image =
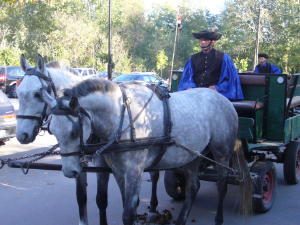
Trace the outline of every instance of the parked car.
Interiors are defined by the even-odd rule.
[[[154,84],[162,86],[167,87],[167,84],[159,77],[154,73],[150,72],[133,72],[135,73],[128,74],[124,74],[117,77],[113,79],[113,81],[118,83],[134,81],[138,81],[147,83],[152,84]]]
[[[94,76],[98,73],[97,72],[95,69],[91,68],[72,68],[72,70],[76,72],[79,76]]]
[[[99,72],[93,77],[97,78],[101,78],[108,79],[108,75],[107,74],[109,73],[105,72]],[[112,77],[113,79],[118,76],[122,74],[123,73],[117,72],[112,72]]]
[[[18,66],[0,66],[0,89],[6,93],[10,98],[16,98],[17,96],[16,92],[16,88],[21,79],[24,77],[24,71]]]
[[[3,91],[0,90],[0,144],[2,144],[10,138],[15,137],[16,133],[16,117],[13,105],[11,103],[8,98]]]

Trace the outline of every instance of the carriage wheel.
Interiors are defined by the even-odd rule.
[[[258,213],[262,213],[266,212],[271,209],[275,199],[277,182],[276,175],[276,170],[274,165],[273,162],[269,161],[258,161],[251,167],[250,171],[256,174],[257,176],[255,180],[254,181],[254,186],[253,207],[254,211]]]
[[[299,182],[300,176],[300,149],[299,142],[295,141],[290,143],[289,143],[284,153],[284,168],[283,166],[284,172],[284,177],[287,184],[296,184]]]
[[[185,179],[183,175],[177,172],[173,171],[165,171],[164,180],[165,189],[168,195],[175,200],[179,201],[184,199],[185,197]]]

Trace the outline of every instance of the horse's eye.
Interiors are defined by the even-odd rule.
[[[34,93],[34,97],[37,98],[41,98],[41,94],[39,92],[35,92],[37,93]]]
[[[79,135],[79,125],[75,123],[73,123],[72,130],[70,134],[72,136],[70,137],[74,139],[77,138]]]
[[[75,139],[76,138],[78,137],[78,132],[76,131],[72,131],[71,134],[71,138]]]

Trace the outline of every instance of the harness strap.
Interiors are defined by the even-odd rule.
[[[45,102],[43,109],[42,115],[39,117],[40,116],[26,115],[16,115],[16,118],[23,119],[28,119],[37,120],[39,124],[39,127],[41,127],[43,123],[43,121],[46,117],[47,105]]]
[[[166,139],[166,141],[167,143],[170,139],[171,141],[171,131],[172,127],[171,116],[170,111],[168,98],[169,100],[170,96],[168,89],[157,85],[148,85],[147,83],[146,87],[147,87],[155,93],[158,98],[162,101],[163,107],[164,116],[163,117],[164,131],[164,135]],[[168,146],[164,144],[162,144],[158,155],[152,163],[150,167],[154,167],[158,164],[165,153]]]
[[[60,152],[61,157],[65,157],[74,156],[79,155],[77,156],[82,156],[82,153],[80,152],[74,152],[64,153]]]
[[[16,118],[27,119],[31,119],[39,121],[41,120],[41,117],[28,115],[17,115]]]
[[[130,127],[131,128],[130,131],[130,138],[133,143],[136,139],[136,134],[134,124],[132,117],[132,115],[130,107],[130,100],[127,96],[125,91],[125,87],[124,87],[120,85],[120,89],[122,93],[123,100],[123,104],[125,104],[127,111],[129,119]]]
[[[148,105],[152,99],[154,92],[152,92],[152,94],[143,107],[138,113],[133,120],[131,120],[129,125],[125,128],[122,130],[125,112],[125,109],[130,109],[129,105],[127,108],[126,103],[126,99],[123,95],[123,105],[121,111],[121,116],[120,120],[119,127],[116,134],[112,134],[112,136],[107,143],[95,152],[96,155],[100,155],[104,153],[110,146],[119,141],[120,138],[123,132],[124,132],[129,128],[131,128],[133,127],[133,123],[138,119],[141,114],[145,109]],[[126,92],[123,89],[123,92],[120,84],[120,87],[122,94]],[[132,128],[130,133],[133,134]],[[133,143],[134,143],[132,140],[130,141]],[[129,113],[128,114],[129,116]]]

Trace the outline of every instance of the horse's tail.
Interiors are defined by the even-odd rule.
[[[232,158],[233,168],[234,168],[238,171],[238,175],[240,182],[241,193],[241,197],[240,208],[242,215],[248,216],[252,214],[253,210],[252,201],[252,182],[247,162],[245,158],[244,153],[243,146],[241,140],[237,139],[235,143],[234,153]]]

